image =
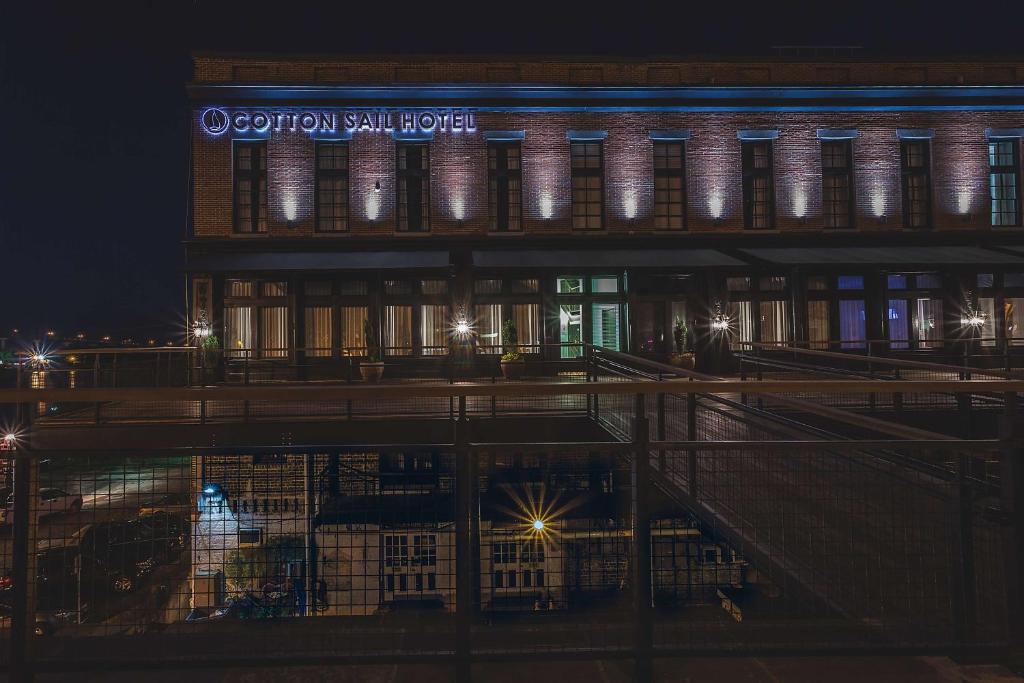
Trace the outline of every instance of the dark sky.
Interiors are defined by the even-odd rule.
[[[579,6],[553,0],[542,3],[481,0],[423,1],[405,10],[398,2],[280,1],[263,6],[256,2],[133,3],[117,9],[113,3],[53,3],[45,10],[6,6],[0,31],[0,338],[16,326],[31,335],[50,326],[65,335],[81,329],[92,335],[167,337],[183,315],[182,265],[186,199],[186,104],[184,86],[191,76],[189,53],[193,49],[268,52],[519,54],[591,54],[617,56],[712,54],[770,55],[772,45],[861,45],[865,55],[1001,55],[1013,50],[1022,11],[1005,9],[1017,3],[943,5],[939,2],[837,3],[763,3],[708,2],[706,6],[683,2],[596,1]]]

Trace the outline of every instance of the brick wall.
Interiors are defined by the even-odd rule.
[[[856,128],[861,134],[854,142],[857,230],[865,231],[901,229],[899,145],[896,128],[935,128],[932,144],[933,210],[936,230],[988,227],[987,128],[1024,127],[1024,115],[1000,112],[617,114],[587,113],[481,113],[477,114],[477,133],[437,133],[431,144],[431,235],[482,234],[488,230],[486,147],[483,130],[526,130],[523,146],[524,231],[530,235],[569,233],[571,204],[568,129],[605,130],[605,212],[607,233],[651,232],[653,193],[652,146],[648,133],[653,129],[690,129],[692,136],[687,146],[688,229],[693,232],[742,230],[742,201],[739,129],[779,129],[774,149],[777,225],[780,232],[821,230],[820,149],[816,128]],[[314,141],[304,132],[277,132],[268,141],[268,205],[270,237],[313,234]],[[390,236],[395,232],[395,143],[387,133],[356,133],[350,143],[350,232],[359,236]],[[194,230],[196,237],[219,237],[232,234],[231,137],[211,137],[202,130],[197,109],[194,122]],[[805,206],[806,221],[797,218],[798,206]],[[295,218],[293,230],[288,228],[289,215]],[[373,191],[378,180],[382,191]]]

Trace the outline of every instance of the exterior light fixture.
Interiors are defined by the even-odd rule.
[[[714,313],[711,317],[710,322],[710,327],[713,332],[722,333],[728,332],[731,326],[731,322],[728,315],[722,312],[720,302],[716,302],[714,308]]]
[[[532,523],[533,529],[537,531],[543,531],[545,527],[544,521],[540,519],[535,519]]]
[[[970,312],[961,317],[961,324],[965,326],[982,327],[985,322],[985,317],[981,314],[977,312]]]
[[[984,313],[977,308],[973,303],[973,294],[967,291],[966,299],[961,317],[961,326],[979,328],[983,327],[986,321]]]
[[[199,319],[194,322],[192,328],[193,335],[200,343],[210,336],[211,332],[209,323],[204,319]]]
[[[10,447],[16,442],[17,438],[14,433],[6,433],[3,438],[3,441],[6,446]]]
[[[471,329],[469,322],[464,319],[459,319],[455,324],[454,329],[457,335],[462,336],[468,335],[470,333]]]
[[[375,183],[374,188],[374,192],[379,193],[381,190],[381,184],[379,180],[378,179]]]

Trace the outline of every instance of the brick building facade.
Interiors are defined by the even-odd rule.
[[[192,203],[187,246],[193,317],[207,317],[232,351],[250,358],[332,358],[363,353],[361,318],[373,321],[387,356],[437,356],[450,322],[465,318],[477,325],[478,351],[498,351],[500,322],[513,318],[528,351],[565,356],[567,343],[588,342],[621,350],[667,355],[674,321],[686,320],[704,368],[721,364],[710,322],[727,316],[732,341],[859,343],[865,339],[888,340],[894,349],[933,350],[968,335],[998,349],[1024,342],[1024,244],[1020,200],[1020,141],[1024,128],[1024,64],[996,62],[627,62],[572,60],[346,59],[197,56],[192,86]],[[435,125],[402,128],[401,118],[426,112]]]

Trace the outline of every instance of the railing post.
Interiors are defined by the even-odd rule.
[[[479,563],[474,561],[474,542],[476,538],[476,511],[474,503],[478,486],[474,454],[469,447],[468,421],[466,414],[466,396],[459,396],[458,418],[455,423],[456,491],[456,640],[455,648],[456,658],[456,682],[461,683],[471,683],[472,646],[471,641],[475,599],[474,593],[475,575],[479,570]]]
[[[1002,445],[1000,450],[1001,472],[1001,505],[1006,515],[1008,536],[1005,555],[1006,559],[1005,575],[1007,579],[1007,597],[1009,621],[1009,635],[1011,646],[1018,647],[1024,644],[1024,589],[1019,578],[1024,570],[1024,427],[1020,423],[1020,409],[1016,393],[1009,392],[1004,395],[1005,412],[1001,419],[999,434]]]
[[[688,441],[698,441],[697,426],[697,409],[698,395],[692,392],[687,394],[687,432],[686,437]],[[697,449],[691,448],[687,454],[688,492],[693,500],[697,500],[698,490]]]
[[[954,579],[952,602],[956,643],[961,646],[968,645],[973,638],[976,621],[976,580],[974,556],[973,511],[973,498],[971,485],[969,479],[969,456],[962,454],[958,455],[956,488],[953,499],[955,506],[956,521],[953,526],[955,538],[952,544],[954,568],[952,575]]]
[[[37,489],[38,461],[32,457],[30,438],[27,434],[17,440],[14,462],[14,493],[12,559],[12,581],[13,587],[10,641],[11,680],[19,683],[32,681],[31,654],[36,607],[36,552],[36,530],[37,522],[33,503]],[[22,411],[23,417],[28,417],[33,413],[29,406],[25,406]]]
[[[650,478],[649,426],[645,411],[645,396],[637,393],[636,400],[634,428],[633,483],[634,510],[633,519],[634,615],[635,623],[634,642],[635,672],[634,677],[636,681],[653,681],[653,627],[651,517],[649,501]]]
[[[657,421],[656,428],[658,440],[664,442],[666,437],[666,398],[663,392],[657,393]],[[666,471],[667,465],[666,452],[664,448],[660,448],[658,454],[658,463],[659,471],[664,474]]]
[[[903,407],[903,393],[899,391],[893,393],[893,407],[895,412],[901,412]],[[894,380],[901,380],[900,368],[898,366],[894,371]]]

